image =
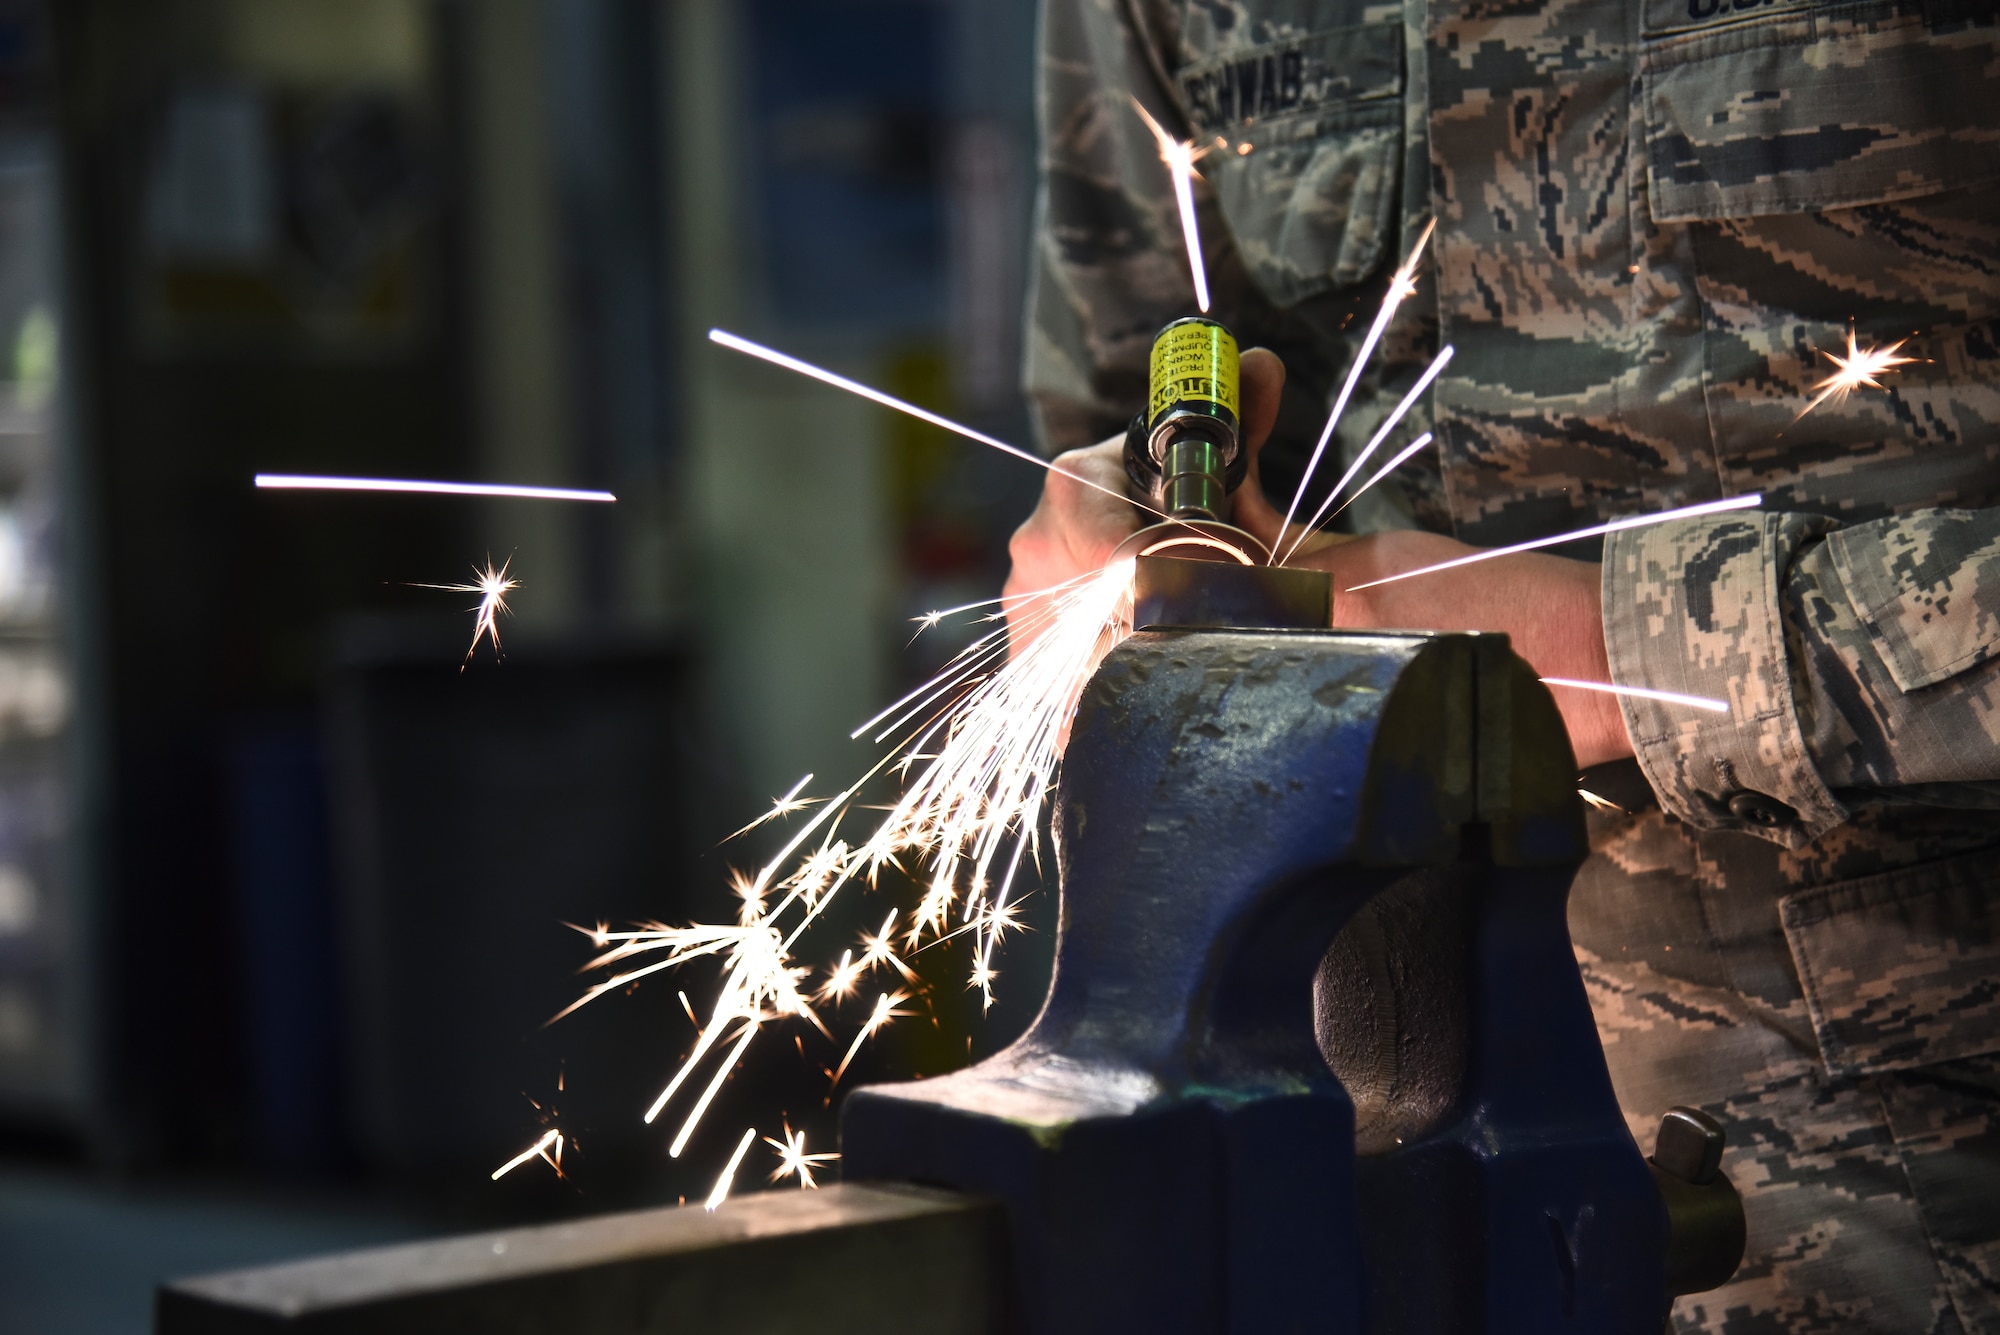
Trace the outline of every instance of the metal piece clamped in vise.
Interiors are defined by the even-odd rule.
[[[1193,560],[1161,555],[1136,556],[1133,581],[1133,626],[1138,630],[1200,627],[1325,629],[1330,623],[1332,599],[1331,578],[1326,572],[1265,565],[1249,565]]]
[[[1668,1293],[1669,1213],[1615,1101],[1567,933],[1565,895],[1585,845],[1566,732],[1547,692],[1499,637],[1223,630],[1138,633],[1112,652],[1086,689],[1073,726],[1055,815],[1062,907],[1054,983],[1038,1021],[1016,1045],[977,1066],[939,1079],[856,1090],[842,1111],[847,1179],[903,1179],[999,1198],[1008,1211],[1022,1329],[1046,1335],[1116,1330],[1451,1333],[1657,1332]]]

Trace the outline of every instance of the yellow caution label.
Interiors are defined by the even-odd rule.
[[[1176,403],[1203,401],[1218,405],[1239,421],[1239,348],[1233,336],[1223,325],[1207,320],[1191,320],[1173,324],[1160,333],[1151,350],[1148,425]]]

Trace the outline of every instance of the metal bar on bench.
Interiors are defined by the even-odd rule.
[[[1003,1217],[997,1204],[955,1193],[902,1185],[835,1185],[824,1189],[739,1196],[712,1213],[694,1206],[609,1215],[572,1222],[387,1247],[173,1282],[157,1294],[156,1335],[456,1335],[660,1335],[691,1330],[710,1335],[811,1330],[816,1335],[998,1335],[1010,1325]]]

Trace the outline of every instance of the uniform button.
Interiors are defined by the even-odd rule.
[[[1733,816],[1750,824],[1770,828],[1796,823],[1798,816],[1794,809],[1770,796],[1752,791],[1742,791],[1727,798],[1727,807]]]

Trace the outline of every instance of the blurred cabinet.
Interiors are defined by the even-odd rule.
[[[559,1207],[582,1199],[548,1176],[524,1173],[496,1194],[485,1174],[555,1124],[583,1154],[594,1207],[668,1199],[696,1188],[661,1152],[661,1130],[640,1121],[685,1030],[671,984],[654,988],[641,1000],[615,996],[548,1027],[587,983],[576,972],[593,948],[571,925],[697,917],[722,892],[718,875],[695,880],[689,814],[708,766],[699,750],[692,661],[678,644],[620,637],[510,640],[506,662],[459,669],[464,649],[454,626],[442,635],[365,619],[349,627],[328,701],[348,1041],[347,1090],[355,1143],[368,1167],[400,1181],[466,1185],[493,1204],[541,1190]]]
[[[72,587],[66,555],[69,467],[57,379],[60,337],[57,166],[53,138],[41,132],[0,132],[0,1110],[12,1119],[71,1124],[83,1113],[89,1084],[88,985],[92,955],[69,837],[76,809],[72,794],[72,715],[76,696],[68,632]]]

